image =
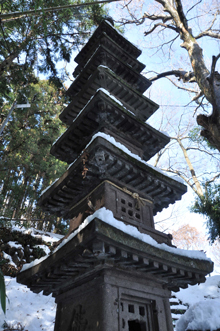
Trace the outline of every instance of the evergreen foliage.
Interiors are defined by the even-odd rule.
[[[64,60],[69,62],[72,51],[77,49],[90,35],[92,27],[100,22],[106,12],[102,6],[96,4],[89,6],[78,7],[51,12],[44,12],[44,8],[54,7],[71,4],[75,4],[73,0],[20,0],[12,1],[8,0],[0,2],[0,10],[1,14],[33,10],[42,9],[42,14],[36,15],[24,15],[19,18],[14,17],[0,19],[0,92],[0,106],[1,108],[6,100],[10,100],[11,85],[15,86],[26,85],[35,79],[32,73],[34,69],[45,75],[59,87],[61,87],[64,70],[58,69],[57,62]],[[77,0],[77,5],[81,2]]]
[[[209,238],[212,243],[218,238],[220,238],[220,185],[214,184],[210,184],[210,183],[205,186],[205,192],[204,196],[200,197],[197,197],[197,198],[192,208],[192,212],[199,213],[203,215],[207,218],[207,227],[209,231]]]
[[[65,171],[66,165],[51,155],[50,150],[52,144],[56,139],[65,129],[58,117],[66,99],[65,94],[63,89],[59,89],[47,81],[39,81],[39,83],[29,85],[25,88],[20,90],[18,98],[18,103],[23,103],[23,93],[29,100],[33,100],[30,108],[18,108],[13,111],[9,123],[5,128],[1,137],[0,162],[0,210],[3,221],[9,219],[13,218],[20,221],[22,219],[26,220],[26,225],[36,226],[39,228],[52,229],[53,225],[56,227],[62,221],[51,215],[46,215],[36,206],[36,202],[39,197],[41,192]]]
[[[189,138],[192,142],[196,142],[198,145],[198,143],[201,144],[204,142],[206,146],[210,149],[215,151],[216,149],[216,147],[211,144],[210,143],[206,138],[200,135],[200,133],[201,127],[197,126],[196,126],[191,130],[189,132]]]
[[[0,138],[0,225],[5,226],[12,218],[26,226],[32,226],[49,231],[54,228],[61,233],[65,230],[66,223],[52,215],[46,215],[37,207],[36,202],[41,192],[65,171],[66,166],[50,154],[50,146],[65,129],[58,117],[66,100],[63,85],[65,72],[63,68],[63,61],[69,62],[73,51],[78,49],[87,40],[95,26],[99,24],[106,12],[101,6],[91,2],[91,6],[76,7],[45,13],[44,8],[59,7],[74,4],[74,0],[22,0],[10,1],[6,0],[0,2],[0,13],[4,14],[17,12],[21,13],[30,10],[43,10],[40,14],[17,16],[12,14],[9,18],[1,18],[0,23],[0,105],[1,112],[0,125],[2,124],[14,101],[20,104],[32,103],[30,108],[15,108]],[[38,81],[35,73],[46,76],[48,81]],[[80,4],[80,0],[75,3]]]

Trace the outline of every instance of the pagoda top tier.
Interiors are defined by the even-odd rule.
[[[83,65],[87,62],[93,52],[95,47],[99,44],[101,39],[104,37],[111,40],[110,50],[115,52],[115,49],[121,49],[125,55],[127,59],[132,59],[128,61],[132,61],[138,58],[141,54],[141,50],[134,45],[129,41],[122,35],[121,35],[119,31],[114,28],[113,24],[106,19],[101,22],[99,26],[94,32],[86,44],[74,59],[76,63]],[[141,66],[145,67],[142,63]]]

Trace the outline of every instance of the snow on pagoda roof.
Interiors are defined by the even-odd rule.
[[[85,228],[93,219],[97,218],[106,223],[120,230],[125,233],[150,245],[165,251],[178,255],[188,257],[194,259],[202,260],[211,262],[210,258],[206,257],[205,253],[202,251],[190,250],[186,250],[173,247],[169,246],[165,244],[159,244],[149,235],[139,232],[137,228],[133,226],[124,224],[124,223],[115,219],[113,215],[112,211],[108,210],[104,207],[98,210],[92,215],[87,217],[84,221],[68,238],[63,240],[61,244],[57,247],[53,254],[63,247],[67,243]],[[46,256],[32,262],[28,264],[23,265],[22,272],[40,263],[48,257]]]

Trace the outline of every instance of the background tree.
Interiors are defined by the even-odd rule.
[[[178,248],[190,250],[200,250],[204,249],[206,244],[206,240],[202,233],[198,231],[199,230],[194,227],[189,225],[190,224],[186,224],[179,227],[177,231],[172,232],[173,238],[173,244],[177,246]]]
[[[216,149],[211,149],[208,143],[201,137],[199,137],[199,128],[194,126],[194,121],[191,115],[190,109],[186,109],[176,113],[176,109],[172,110],[171,106],[163,107],[152,117],[151,124],[161,131],[169,132],[170,138],[170,143],[155,156],[151,161],[154,166],[158,167],[170,175],[181,178],[192,190],[196,198],[196,202],[191,205],[192,211],[200,213],[206,216],[207,222],[207,226],[209,233],[209,237],[212,242],[220,236],[219,217],[219,201],[218,196],[220,172],[219,169],[220,164],[219,153]]]
[[[20,93],[17,97],[18,103],[23,103],[24,94],[28,99],[33,101],[30,108],[18,109],[13,112],[9,123],[5,128],[4,133],[1,137],[0,164],[0,214],[6,218],[12,218],[24,222],[30,226],[35,226],[49,230],[60,225],[60,220],[52,215],[46,215],[36,206],[36,202],[41,192],[65,171],[66,165],[59,161],[49,153],[52,144],[56,139],[65,129],[58,117],[66,100],[65,91],[44,80],[21,89]]]
[[[13,85],[13,91],[15,86],[26,85],[34,81],[33,69],[45,75],[59,87],[62,86],[64,71],[57,66],[57,63],[64,60],[68,62],[73,50],[82,45],[91,32],[91,28],[99,23],[103,16],[106,12],[101,5],[96,4],[89,6],[64,9],[52,12],[44,12],[44,8],[73,4],[73,0],[31,0],[29,1],[20,0],[16,1],[1,1],[0,6],[0,11],[2,15],[10,12],[24,12],[28,10],[36,10],[41,9],[42,13],[38,15],[24,15],[20,17],[1,18],[0,23],[0,86],[1,93],[0,98],[0,108],[7,101],[12,103],[10,91]],[[4,107],[2,110],[2,116],[6,116]]]
[[[198,102],[199,107],[204,107],[204,97],[212,107],[212,111],[211,115],[201,114],[197,116],[197,122],[204,128],[201,132],[202,136],[207,138],[211,145],[212,145],[220,151],[220,76],[216,69],[217,62],[220,56],[219,52],[219,48],[215,48],[217,54],[213,54],[212,59],[204,58],[204,51],[210,55],[210,39],[218,42],[220,38],[219,17],[219,0],[193,1],[169,0],[151,0],[146,3],[139,1],[134,1],[126,3],[121,12],[121,17],[117,21],[124,25],[131,24],[141,25],[150,52],[157,55],[162,54],[163,62],[172,64],[172,68],[153,77],[149,75],[149,78],[152,82],[160,78],[172,76],[179,79],[173,82],[178,86],[181,80],[185,85],[187,84],[196,83],[196,89],[186,88],[189,91],[197,93],[193,96],[193,100]],[[183,61],[185,54],[178,49],[176,45],[186,50],[188,57],[187,62]]]
[[[117,22],[133,30],[139,31],[139,40],[141,49],[146,48],[148,61],[145,56],[144,63],[148,64],[145,73],[153,83],[150,93],[151,99],[154,90],[163,85],[162,78],[168,82],[164,84],[164,90],[160,90],[154,98],[161,105],[170,105],[161,107],[163,112],[161,120],[159,111],[155,115],[155,127],[168,133],[171,137],[171,143],[154,158],[153,164],[172,174],[181,177],[194,192],[203,215],[206,215],[210,241],[220,236],[219,225],[218,225],[216,189],[215,185],[219,185],[220,116],[220,92],[219,75],[217,71],[219,67],[220,38],[219,19],[219,2],[214,0],[208,1],[154,0],[146,2],[139,0],[116,5],[120,9]],[[203,114],[197,115],[197,123],[203,126],[200,138],[200,128],[192,117],[201,110]],[[207,194],[206,187],[209,187],[208,204],[206,198]],[[175,94],[180,97],[174,104]],[[171,93],[168,87],[170,83],[173,87]],[[168,102],[166,97],[169,92],[171,96]],[[161,103],[157,96],[161,95]],[[215,199],[215,207],[211,207]],[[157,72],[153,71],[155,67]]]
[[[216,240],[212,246],[212,250],[214,261],[219,267],[220,265],[220,240]]]
[[[210,181],[206,181],[203,185],[204,189],[204,195],[197,198],[192,208],[193,211],[197,213],[205,215],[207,219],[207,224],[209,231],[209,236],[212,243],[218,238],[219,240],[220,236],[220,185],[215,184]]]
[[[41,0],[29,1],[20,0],[16,1],[1,1],[0,6],[1,17],[0,22],[0,103],[1,114],[0,125],[7,115],[14,101],[19,104],[31,102],[31,108],[17,109],[13,111],[9,122],[0,138],[1,142],[0,157],[0,210],[3,220],[13,218],[32,225],[49,230],[53,227],[62,227],[63,223],[54,216],[45,215],[36,205],[36,201],[41,191],[64,172],[65,166],[48,153],[52,143],[63,132],[64,128],[58,117],[61,111],[63,103],[67,101],[64,92],[63,84],[65,77],[64,62],[69,62],[73,51],[81,47],[91,33],[93,28],[101,21],[106,11],[101,4],[91,2],[91,6],[78,6],[81,2],[77,1],[78,7],[66,8],[66,6],[75,4],[73,0]],[[39,81],[37,77],[42,73],[49,81]],[[45,11],[45,8],[58,7],[62,10]],[[32,10],[31,15],[25,13]]]

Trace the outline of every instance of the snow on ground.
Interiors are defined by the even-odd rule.
[[[182,315],[176,324],[176,331],[195,330],[199,330],[204,331],[208,330],[212,331],[220,329],[220,276],[216,276],[208,277],[205,283],[199,285],[191,286],[184,290],[182,289],[174,295],[183,303],[189,305],[189,308],[184,315]]]
[[[55,299],[51,296],[44,296],[42,293],[36,294],[32,292],[25,286],[17,283],[15,278],[5,276],[6,292],[7,296],[6,305],[6,312],[5,316],[0,306],[0,331],[12,329],[13,330],[22,330],[23,326],[25,331],[39,331],[43,330],[52,331],[54,330],[56,307]],[[57,241],[63,237],[62,235],[43,231],[32,228],[27,229],[23,227],[16,226],[15,223],[12,223],[12,230],[22,232],[20,233],[28,234],[36,238],[40,238],[45,242],[52,243]],[[16,267],[15,263],[12,261],[11,256],[3,252],[3,257],[11,261],[8,263]],[[51,252],[45,244],[35,246],[43,249],[47,255]],[[7,243],[12,247],[23,247],[12,241]]]
[[[13,278],[6,276],[5,278],[7,298],[7,305],[6,316],[0,308],[0,329],[1,331],[5,330],[3,326],[5,322],[7,326],[19,329],[19,325],[24,327],[24,331],[42,331],[40,330],[53,331],[54,329],[55,318],[56,308],[55,299],[51,296],[44,296],[42,293],[36,294],[32,292],[25,286],[17,283],[15,278]]]
[[[9,326],[16,326],[20,325],[24,326],[24,331],[40,331],[42,330],[53,331],[55,318],[56,308],[55,300],[50,296],[45,296],[41,293],[37,294],[32,293],[27,287],[17,283],[15,278],[5,277],[6,283],[7,294],[9,301],[7,299],[7,311],[5,316],[0,309],[0,331],[5,330],[2,326],[5,320]],[[182,289],[174,295],[185,304],[189,304],[190,307],[177,323],[176,331],[185,331],[187,325],[192,330],[215,330],[220,327],[220,276],[215,276],[211,277],[208,277],[206,283],[189,287],[188,289]]]
[[[185,314],[181,317],[180,318],[176,325],[176,331],[194,330],[209,331],[219,330],[220,326],[220,299],[216,299],[214,300],[210,299],[205,301],[199,302],[188,309]]]
[[[12,230],[15,231],[19,231],[25,234],[28,234],[32,236],[33,237],[41,238],[42,240],[46,242],[51,243],[55,242],[59,240],[64,236],[62,235],[50,232],[46,232],[41,230],[36,229],[32,227],[27,229],[26,227],[16,225],[14,221],[12,221]]]

